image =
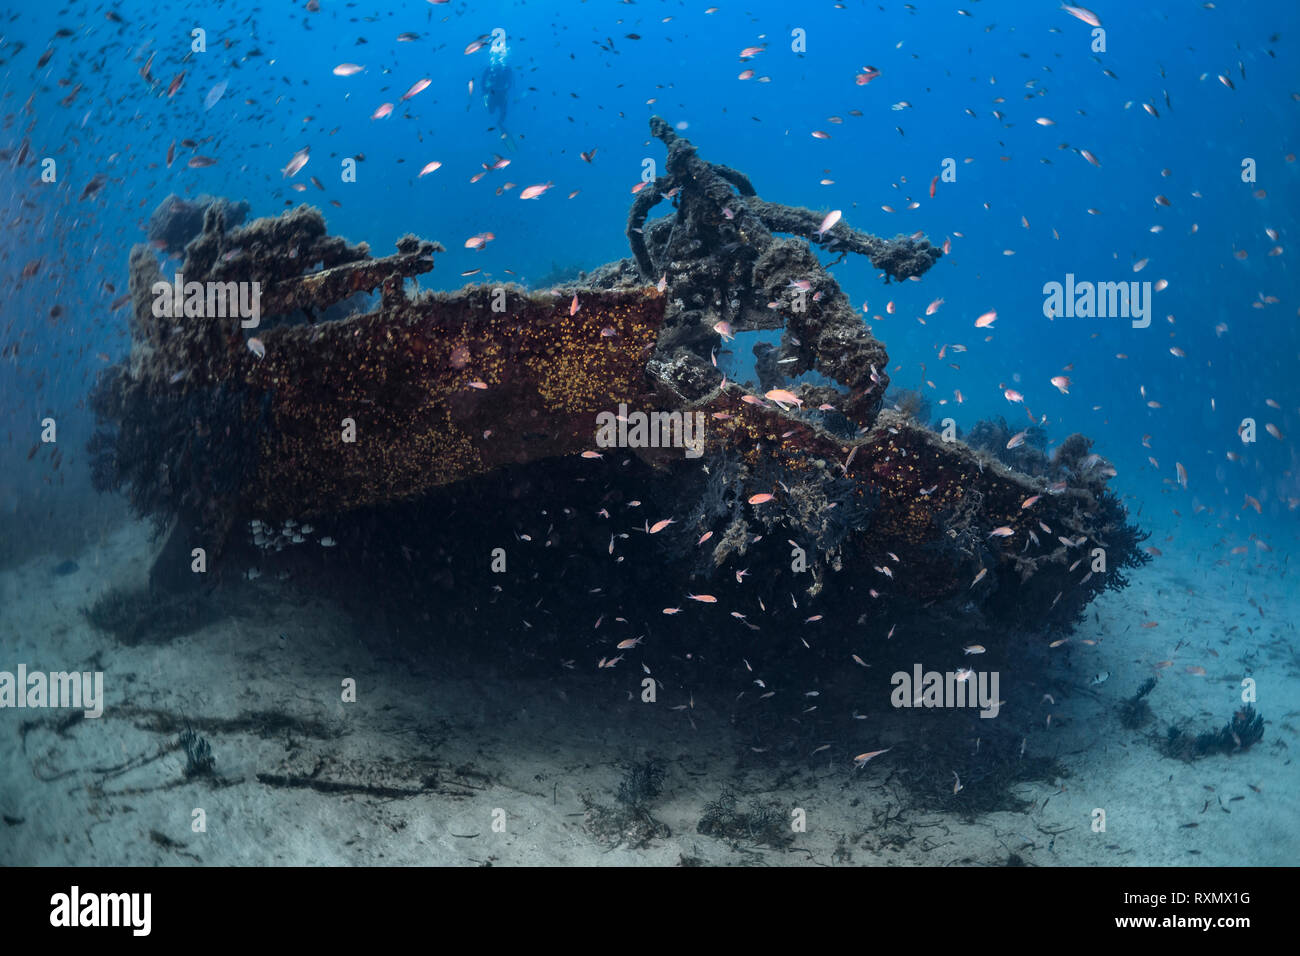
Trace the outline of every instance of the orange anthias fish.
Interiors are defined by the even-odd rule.
[[[885,748],[885,749],[863,753],[854,758],[855,765],[859,769],[866,765],[872,759],[885,753],[889,752],[892,748]]]
[[[309,155],[310,147],[305,147],[296,152],[286,166],[282,171],[282,178],[292,177],[306,165],[309,159]]]
[[[830,212],[823,220],[817,232],[817,236],[819,239],[836,224],[840,221],[842,213],[837,209]]]
[[[431,79],[425,77],[413,84],[400,98],[404,101],[410,99],[428,87],[431,83]]]
[[[765,397],[770,400],[775,402],[784,408],[790,405],[802,405],[802,399],[789,390],[783,389],[774,389],[765,393]]]
[[[520,192],[520,199],[534,199],[539,197],[554,185],[549,182],[544,184],[530,185]]]
[[[1095,27],[1101,26],[1099,17],[1093,12],[1086,8],[1062,4],[1061,9],[1072,16],[1089,25]]]

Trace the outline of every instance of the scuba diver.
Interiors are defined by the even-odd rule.
[[[484,106],[490,114],[495,115],[497,124],[501,131],[501,136],[510,148],[515,148],[505,125],[513,77],[511,68],[506,62],[509,52],[508,46],[503,41],[498,44],[493,44],[489,59],[489,64],[484,71],[480,82]]]

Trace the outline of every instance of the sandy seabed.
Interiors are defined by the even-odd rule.
[[[885,783],[887,754],[861,770],[835,748],[795,763],[751,758],[728,717],[729,698],[696,702],[690,713],[615,697],[579,669],[545,680],[449,673],[438,661],[360,640],[335,607],[265,577],[237,589],[254,608],[163,644],[122,645],[91,627],[81,611],[109,588],[143,582],[151,553],[147,526],[129,523],[76,559],[79,571],[56,577],[50,556],[0,574],[0,670],[103,670],[106,702],[102,718],[81,721],[69,710],[0,709],[0,863],[15,865],[681,865],[1002,865],[1014,854],[1030,865],[1293,865],[1300,861],[1300,770],[1290,750],[1300,742],[1300,648],[1294,627],[1300,596],[1276,577],[1276,565],[1222,570],[1168,555],[1134,574],[1128,590],[1102,595],[1078,634],[1074,674],[1110,672],[1106,682],[1057,701],[1054,723],[1034,738],[1032,750],[1058,757],[1069,777],[1015,787],[1031,810],[983,814],[897,812],[898,789]],[[1247,752],[1186,762],[1160,755],[1148,729],[1124,729],[1115,706],[1169,658],[1162,674],[1157,726],[1188,718],[1202,729],[1220,728],[1240,702],[1242,676],[1256,679],[1265,737]],[[652,816],[667,829],[642,847],[596,836],[583,797],[610,805],[627,764],[652,754],[667,773]],[[724,787],[805,814],[807,828],[783,847],[703,835],[696,830],[703,809]],[[217,775],[187,779],[178,735],[188,721],[211,746]],[[357,703],[341,701],[344,677],[356,679]],[[1097,807],[1105,810],[1105,832],[1091,827]],[[194,832],[197,809],[207,829]]]

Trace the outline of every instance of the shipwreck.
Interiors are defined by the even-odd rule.
[[[225,561],[239,565],[309,525],[339,547],[308,545],[366,580],[370,600],[399,590],[424,600],[423,625],[467,632],[510,626],[562,632],[567,616],[595,609],[594,588],[626,619],[662,635],[686,628],[706,644],[771,625],[773,614],[795,629],[821,614],[867,631],[880,646],[902,621],[905,633],[959,641],[979,634],[992,655],[1068,633],[1097,594],[1126,584],[1125,571],[1146,562],[1141,533],[1107,484],[1115,472],[1082,435],[1065,437],[1050,456],[1040,429],[1010,450],[1005,422],[982,422],[957,438],[932,428],[915,402],[890,391],[886,353],[817,255],[865,255],[888,283],[926,275],[943,253],[924,238],[878,238],[841,221],[822,231],[823,214],[762,200],[745,174],[703,158],[657,116],[650,129],[668,150],[663,175],[635,196],[626,228],[632,255],[551,290],[485,284],[451,292],[412,291],[410,280],[433,269],[440,244],[408,235],[388,257],[328,234],[321,212],[303,205],[276,217],[244,221],[248,208],[222,200],[167,200],[153,217],[150,239],[182,256],[186,281],[259,283],[261,324],[245,329],[237,318],[159,318],[153,308],[155,283],[170,281],[149,244],[130,252],[131,351],[103,373],[91,397],[101,425],[92,446],[97,487],[126,493],[138,512],[156,519],[161,539],[151,578],[151,607],[215,585]],[[621,409],[626,415],[677,413],[707,422],[697,456],[656,446],[597,451],[597,416]],[[769,330],[780,342],[755,347],[756,385],[728,381],[713,361],[724,321],[732,334]],[[509,577],[538,613],[507,612],[490,592],[489,548],[511,551]],[[703,619],[666,613],[704,579],[721,602],[746,600],[746,613]],[[194,573],[195,548],[206,554],[206,573]]]

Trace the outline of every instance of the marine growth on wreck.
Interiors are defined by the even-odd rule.
[[[0,864],[34,866],[10,922],[58,922],[113,895],[115,867],[762,865],[986,868],[956,889],[965,916],[1002,906],[1059,932],[1062,899],[1094,923],[1153,905],[1140,879],[1097,884],[1098,867],[1292,864],[1300,819],[1300,652],[1291,557],[1300,542],[1295,235],[1294,11],[1283,6],[861,3],[448,2],[147,5],[118,0],[15,9],[0,36],[3,319],[0,325]],[[153,911],[191,937],[205,914],[169,869]],[[283,913],[316,888],[299,878],[258,894],[252,871],[230,892]],[[428,910],[330,885],[373,919]],[[1020,866],[1078,868],[1087,884],[1002,877]],[[1242,891],[1202,878],[1167,885]],[[907,894],[924,918],[934,894]],[[292,922],[301,943],[321,921]]]
[[[703,160],[691,143],[656,116],[649,128],[668,150],[663,174],[634,199],[626,227],[633,255],[559,287],[531,291],[515,285],[470,285],[455,293],[411,292],[406,280],[434,269],[440,244],[408,235],[388,257],[328,235],[323,214],[308,205],[243,224],[241,210],[224,200],[208,200],[201,210],[171,198],[156,210],[150,231],[184,252],[180,276],[203,292],[230,282],[256,283],[261,306],[257,324],[205,313],[178,319],[183,291],[142,245],[131,253],[132,349],[128,359],[104,372],[93,397],[103,428],[93,443],[100,487],[122,491],[166,533],[153,573],[156,601],[196,585],[188,557],[199,547],[215,563],[254,540],[263,548],[303,542],[303,524],[350,555],[378,523],[439,514],[445,502],[522,481],[581,482],[589,514],[597,501],[644,522],[634,544],[653,559],[658,588],[632,586],[618,598],[655,628],[678,624],[674,580],[685,593],[742,588],[771,605],[848,615],[883,637],[906,619],[911,633],[983,634],[1011,657],[1019,640],[1062,638],[1099,592],[1125,586],[1124,572],[1146,561],[1139,532],[1107,485],[1113,470],[1076,434],[1045,456],[1040,432],[1012,437],[1004,424],[984,423],[963,437],[951,423],[934,427],[901,404],[890,408],[887,349],[867,329],[816,252],[866,255],[886,282],[926,276],[943,254],[924,238],[879,239],[841,219],[823,228],[821,214],[764,201],[742,172]],[[779,344],[756,347],[757,385],[728,381],[715,362],[718,347],[739,333],[779,331]],[[597,449],[598,415],[612,411],[626,424],[638,417],[665,425],[664,441],[631,441],[627,451]],[[557,548],[610,562],[635,546],[617,525],[606,544],[594,526],[578,526]],[[694,455],[669,447],[682,420],[706,423]],[[738,616],[692,633],[691,641],[718,641],[713,629],[754,622]],[[658,202],[672,205],[667,216],[647,218]]]

